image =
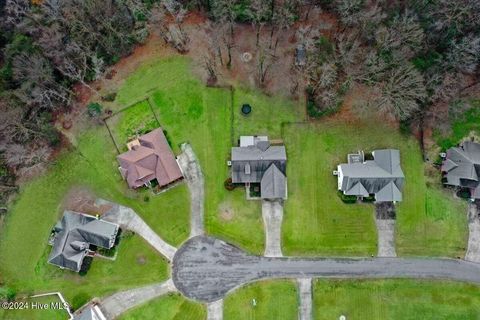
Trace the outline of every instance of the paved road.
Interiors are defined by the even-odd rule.
[[[283,217],[283,204],[280,200],[272,201],[266,200],[262,200],[262,215],[265,228],[266,240],[266,244],[265,249],[264,256],[271,257],[282,257],[283,255],[281,249],[281,229]]]
[[[111,209],[102,216],[102,219],[119,224],[123,228],[133,231],[138,234],[143,238],[158,251],[169,260],[171,261],[176,251],[176,248],[167,243],[156,234],[132,209],[124,206],[101,199],[96,199],[96,205],[110,205]]]
[[[183,152],[178,157],[178,162],[181,168],[189,189],[191,201],[191,211],[190,236],[192,237],[204,234],[204,179],[199,162],[190,144],[183,143],[181,147]]]
[[[230,291],[246,283],[268,278],[302,278],[309,277],[340,278],[417,278],[446,279],[462,281],[480,284],[480,264],[460,260],[446,259],[385,258],[272,258],[249,255],[240,249],[212,237],[198,236],[187,241],[177,252],[172,263],[172,272],[174,284],[179,291],[189,298],[201,301],[211,302],[221,299]]]
[[[107,297],[100,302],[100,308],[108,320],[115,318],[129,309],[142,304],[150,300],[171,292],[175,292],[176,290],[171,279],[170,279],[165,282],[161,283],[119,292]]]

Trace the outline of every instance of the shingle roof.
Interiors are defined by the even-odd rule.
[[[400,155],[399,150],[391,149],[385,149],[383,150],[376,150],[372,152],[375,160],[368,160],[364,162],[359,162],[343,164],[339,164],[339,171],[341,171],[343,176],[342,181],[340,181],[340,190],[347,195],[367,196],[374,193],[376,201],[401,201],[401,191],[404,181],[404,175],[400,163]],[[400,191],[400,196],[396,193]],[[394,188],[390,185],[394,184]]]
[[[120,172],[131,188],[137,188],[154,179],[157,180],[160,186],[165,186],[181,178],[182,174],[164,134],[162,128],[158,128],[138,138],[140,145],[133,146],[132,149],[118,156],[117,159],[120,165]]]
[[[286,178],[284,174],[277,168],[275,164],[271,164],[269,168],[265,172],[261,180],[261,198],[266,199],[282,199],[286,198]]]
[[[48,259],[49,263],[78,272],[80,269],[84,258],[90,245],[106,248],[112,248],[118,231],[118,225],[101,220],[96,219],[95,217],[67,210],[60,221],[55,225],[55,235],[53,247]]]

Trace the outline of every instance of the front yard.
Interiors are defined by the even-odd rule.
[[[339,121],[332,120],[316,124],[306,124],[290,125],[285,128],[285,140],[289,159],[288,174],[289,198],[286,203],[283,231],[283,244],[285,253],[291,255],[355,255],[362,256],[376,254],[376,245],[377,239],[374,218],[374,208],[372,204],[344,204],[336,194],[337,180],[332,174],[338,164],[346,161],[347,154],[359,150],[369,152],[377,148],[396,148],[400,150],[402,166],[406,179],[402,202],[397,205],[396,244],[399,255],[447,256],[455,257],[464,253],[466,242],[466,206],[464,202],[454,199],[450,193],[426,185],[424,174],[424,166],[418,144],[414,138],[404,136],[394,129],[378,122],[361,122],[345,124]]]

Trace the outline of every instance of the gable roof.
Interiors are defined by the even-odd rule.
[[[171,149],[161,128],[158,128],[138,138],[139,145],[134,145],[130,150],[116,157],[120,165],[120,172],[131,188],[137,188],[154,179],[157,180],[160,186],[165,186],[181,178],[182,174]]]
[[[286,178],[284,174],[279,170],[275,164],[271,164],[269,168],[265,172],[261,180],[261,199],[282,199],[286,198]]]
[[[375,194],[375,200],[380,202],[385,201],[402,201],[402,194],[393,181],[391,181],[387,184]]]
[[[364,197],[374,193],[376,201],[401,201],[401,191],[404,181],[404,174],[401,168],[400,161],[400,155],[399,150],[391,149],[383,149],[381,150],[375,150],[371,153],[375,159],[362,162],[343,163],[338,166],[342,174],[338,176],[339,182],[339,189],[346,195],[354,195]]]
[[[54,227],[55,234],[53,247],[48,259],[49,263],[78,272],[80,269],[86,254],[90,245],[106,248],[111,248],[114,244],[118,229],[118,225],[102,220],[95,219],[95,217],[72,211],[66,210],[62,218]]]

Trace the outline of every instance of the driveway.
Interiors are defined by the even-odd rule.
[[[274,258],[249,255],[240,249],[215,238],[203,236],[199,236],[189,240],[177,251],[172,264],[172,278],[177,289],[183,294],[189,298],[201,301],[212,302],[223,298],[227,293],[244,284],[262,279],[273,278],[303,278],[308,277],[319,278],[399,278],[444,279],[476,283],[480,283],[480,264],[460,260],[446,259],[396,258]]]
[[[183,143],[181,147],[183,152],[177,158],[189,189],[191,202],[191,217],[190,236],[192,237],[204,234],[204,179],[199,162],[190,144]]]
[[[299,306],[299,311],[298,320],[308,320],[312,319],[312,278],[301,278],[296,280],[298,284],[300,301]]]
[[[396,215],[395,208],[394,204],[390,202],[381,202],[375,204],[375,212],[376,218],[375,220],[377,229],[378,241],[378,250],[377,257],[396,257],[395,242],[395,219]]]
[[[266,200],[262,200],[262,215],[265,229],[266,239],[266,245],[264,255],[268,257],[279,257],[283,256],[281,249],[281,229],[283,217],[283,204],[281,200],[271,201]]]
[[[156,234],[132,209],[124,206],[101,199],[96,199],[96,205],[108,205],[112,208],[102,216],[104,220],[119,224],[123,228],[135,232],[143,238],[159,252],[169,260],[172,260],[176,252],[176,248],[167,243]]]
[[[160,283],[116,293],[101,300],[100,304],[100,308],[108,320],[109,319],[114,319],[127,310],[142,304],[150,300],[171,292],[175,292],[176,290],[171,279],[170,279],[165,282]]]
[[[469,234],[468,245],[465,260],[480,263],[480,216],[479,218],[480,211],[479,206],[480,206],[479,202],[475,203],[469,203],[468,214]]]

